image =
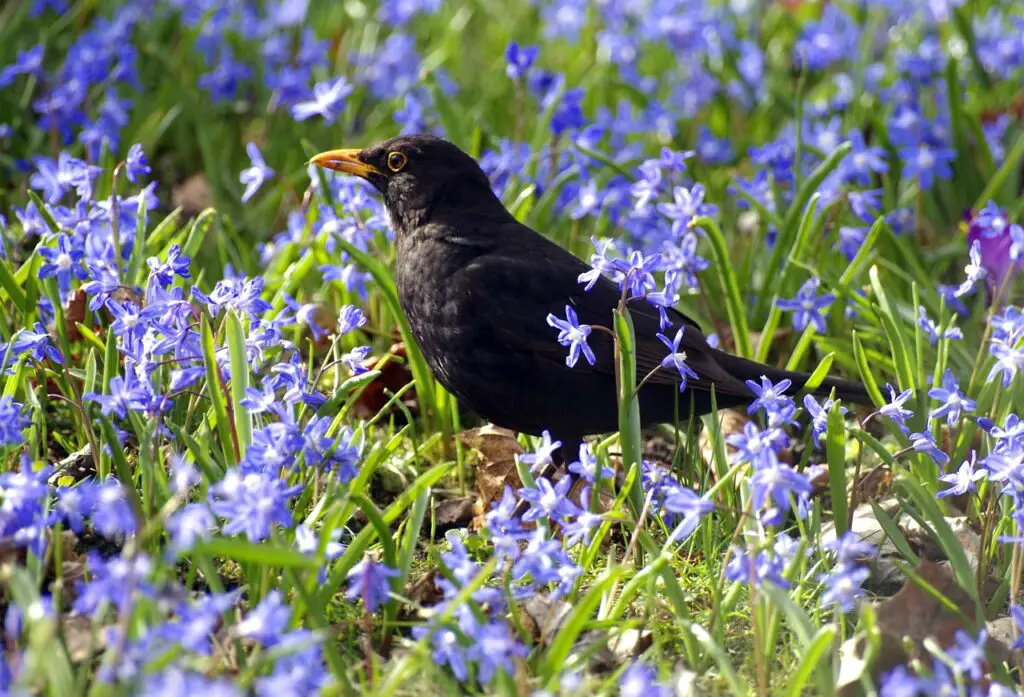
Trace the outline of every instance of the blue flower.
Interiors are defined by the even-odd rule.
[[[558,341],[562,346],[569,347],[570,351],[566,361],[567,366],[574,367],[581,354],[591,366],[596,364],[596,358],[587,341],[592,329],[590,325],[579,324],[577,316],[571,306],[566,305],[566,320],[560,319],[551,312],[547,317],[548,325],[559,330]]]
[[[919,185],[922,190],[931,189],[936,177],[940,179],[947,180],[952,177],[952,170],[950,164],[955,160],[957,155],[956,151],[950,148],[936,147],[924,142],[916,146],[909,146],[900,150],[900,156],[904,163],[904,176],[909,179],[917,177]]]
[[[599,474],[602,481],[609,481],[614,475],[612,468],[600,466],[597,456],[592,453],[590,446],[586,443],[581,443],[579,447],[578,460],[569,464],[568,471],[580,477],[586,481],[592,483],[596,480]],[[584,500],[581,496],[581,501]]]
[[[579,188],[578,201],[570,214],[571,219],[577,220],[586,216],[591,215],[596,216],[600,215],[603,198],[603,194],[599,191],[596,179],[592,179]]]
[[[951,426],[959,419],[962,413],[972,413],[976,408],[976,402],[964,396],[959,390],[959,384],[951,371],[947,369],[941,387],[934,387],[929,390],[928,395],[931,399],[939,400],[943,404],[931,412],[929,417],[935,419],[946,417],[947,424]]]
[[[685,327],[681,327],[672,340],[660,333],[656,334],[657,338],[669,349],[669,355],[663,358],[660,364],[661,369],[674,369],[679,375],[680,379],[679,392],[685,391],[688,379],[700,380],[699,375],[686,364],[687,357],[685,351],[681,351],[680,347],[684,334]]]
[[[949,461],[949,456],[938,448],[934,436],[930,433],[915,432],[909,435],[911,442],[911,449],[917,452],[929,455],[940,467]]]
[[[366,557],[352,568],[347,575],[349,586],[345,596],[350,600],[362,598],[368,611],[372,612],[388,601],[392,587],[392,579],[399,577],[399,571],[384,564],[375,562]]]
[[[293,118],[297,121],[302,121],[317,115],[321,116],[326,123],[333,123],[344,106],[345,100],[353,91],[353,86],[342,76],[333,81],[316,83],[313,89],[313,96],[311,100],[299,102],[292,106],[291,111]]]
[[[146,176],[152,172],[141,144],[136,143],[130,147],[125,160],[125,172],[130,182],[136,183],[139,178]]]
[[[910,399],[913,393],[913,389],[908,389],[897,395],[895,390],[891,384],[885,384],[890,396],[890,401],[879,409],[877,413],[889,417],[904,433],[908,433],[909,430],[906,424],[906,419],[914,417],[913,411],[904,408],[904,404]]]
[[[32,330],[24,329],[15,334],[10,344],[10,349],[16,357],[27,353],[36,361],[40,362],[49,359],[58,364],[63,364],[63,359],[58,349],[54,346],[50,337],[43,326],[37,321]]]
[[[519,462],[529,465],[531,472],[535,472],[553,463],[553,455],[562,445],[562,441],[552,441],[550,432],[547,430],[542,430],[542,442],[539,448],[534,452],[515,456]]]
[[[652,667],[640,661],[635,661],[629,665],[619,678],[619,697],[669,697],[674,694],[674,690],[666,685],[657,683],[657,671]]]
[[[791,403],[792,399],[784,394],[792,385],[791,380],[785,379],[781,380],[775,385],[766,376],[762,375],[760,386],[752,380],[746,380],[745,384],[757,398],[751,404],[748,408],[748,413],[752,414],[759,409],[763,409],[767,415]]]
[[[151,257],[146,260],[152,277],[162,286],[169,286],[173,281],[175,275],[187,280],[191,278],[190,266],[191,258],[182,256],[182,250],[180,244],[173,244],[168,248],[166,261],[161,263],[157,257]]]
[[[939,480],[952,486],[937,493],[937,497],[941,498],[952,495],[962,495],[975,490],[975,483],[988,476],[988,471],[984,469],[976,469],[976,452],[972,450],[968,460],[963,461],[957,471],[939,476]]]
[[[505,70],[507,76],[513,80],[521,80],[528,72],[534,63],[539,53],[539,46],[521,46],[516,42],[511,42],[507,47],[505,56],[507,64]]]
[[[704,203],[705,190],[702,184],[693,184],[690,189],[680,186],[673,188],[674,203],[657,203],[657,210],[673,221],[672,230],[675,235],[680,235],[688,229],[688,225],[695,217],[704,216],[711,216],[717,214],[717,207]]]
[[[270,535],[271,526],[275,524],[291,528],[293,521],[287,503],[303,489],[301,484],[290,487],[274,474],[263,472],[250,472],[243,474],[239,469],[229,469],[224,478],[210,489],[210,507],[215,514],[225,520],[223,531],[225,535],[244,534],[251,542],[260,542]]]
[[[940,339],[957,340],[964,338],[962,332],[957,326],[948,326],[944,331],[940,333],[938,325],[932,321],[923,305],[918,308],[919,317],[918,324],[925,333],[931,345],[936,345]]]
[[[671,536],[673,540],[683,540],[689,537],[697,528],[702,518],[714,511],[714,503],[705,496],[701,496],[686,487],[672,485],[661,504],[666,511],[683,516],[681,520],[673,531]]]
[[[183,552],[191,551],[197,542],[210,540],[216,528],[216,524],[213,515],[205,503],[190,503],[174,513],[167,520],[166,528],[170,537],[169,554],[173,556]]]
[[[788,445],[788,439],[783,430],[776,428],[770,428],[764,431],[752,422],[746,422],[741,433],[733,434],[727,437],[727,443],[736,448],[735,461],[739,463],[748,462],[758,469],[774,466],[778,461],[777,453]]]
[[[31,420],[27,417],[25,408],[23,404],[16,402],[10,396],[0,396],[0,448],[7,446],[18,446],[24,442],[24,432],[31,424]]]
[[[503,621],[485,623],[475,628],[470,637],[473,641],[466,655],[478,665],[478,679],[482,685],[489,685],[496,674],[501,671],[511,676],[515,671],[513,659],[527,656],[527,650],[510,632],[507,624]]]
[[[567,516],[575,515],[579,509],[568,499],[568,492],[572,485],[572,477],[566,475],[553,487],[548,477],[540,477],[535,481],[536,487],[526,487],[519,489],[518,494],[524,500],[530,503],[530,507],[522,516],[523,522],[530,522],[545,518],[549,518],[558,521]]]
[[[794,330],[803,331],[809,324],[813,324],[816,330],[820,333],[826,332],[826,323],[823,310],[831,306],[835,298],[834,294],[828,293],[816,295],[820,282],[817,277],[812,277],[806,281],[793,299],[781,299],[776,301],[776,306],[781,310],[794,312],[793,321]]]
[[[237,636],[254,640],[265,646],[273,646],[277,644],[287,628],[293,613],[292,609],[285,604],[279,590],[273,589],[234,627],[234,632]]]
[[[822,606],[838,605],[841,611],[848,612],[855,609],[857,600],[866,594],[861,584],[869,577],[869,568],[861,566],[854,566],[840,565],[831,573],[824,576],[825,589],[821,597]]]
[[[242,171],[239,177],[241,183],[245,184],[246,188],[241,198],[242,203],[247,203],[263,184],[263,183],[275,175],[274,170],[268,167],[255,143],[250,142],[246,146],[246,151],[252,163],[250,167]]]

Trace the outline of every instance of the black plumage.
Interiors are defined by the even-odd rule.
[[[588,339],[597,359],[593,367],[581,359],[574,368],[566,367],[566,349],[556,342],[557,332],[545,322],[549,312],[564,318],[566,304],[573,306],[581,323],[610,327],[621,295],[616,283],[602,277],[589,292],[576,279],[591,267],[553,242],[517,221],[503,206],[476,161],[449,142],[428,135],[401,136],[363,150],[335,150],[316,156],[314,164],[363,176],[381,192],[395,231],[397,248],[396,278],[401,305],[435,378],[469,408],[492,423],[532,435],[546,429],[569,446],[586,435],[616,430],[618,423],[613,338],[606,332],[594,331]],[[786,377],[794,382],[793,394],[807,381],[808,374],[785,371],[736,357],[709,346],[698,325],[680,312],[670,311],[673,327],[663,332],[670,337],[685,326],[682,344],[689,365],[698,375],[681,395],[676,370],[659,369],[640,390],[640,412],[644,424],[673,421],[677,402],[683,417],[710,412],[712,384],[720,408],[751,403],[754,397],[744,381],[765,375],[775,382]],[[629,303],[636,334],[638,375],[640,379],[658,366],[669,351],[655,336],[660,330],[658,312],[644,300]],[[861,384],[829,378],[814,393],[867,404],[868,396]]]

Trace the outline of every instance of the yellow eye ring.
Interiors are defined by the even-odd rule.
[[[407,164],[407,156],[403,153],[397,151],[393,151],[388,154],[387,165],[390,170],[397,173],[401,171]]]

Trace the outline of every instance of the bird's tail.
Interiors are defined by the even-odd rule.
[[[714,356],[717,363],[737,379],[759,381],[762,374],[774,383],[784,379],[792,380],[793,385],[788,394],[794,394],[802,388],[810,377],[808,373],[798,372],[775,368],[716,350]],[[873,403],[864,385],[858,382],[828,377],[811,393],[819,397],[828,397],[834,390],[836,398],[848,403],[852,403],[873,407]]]

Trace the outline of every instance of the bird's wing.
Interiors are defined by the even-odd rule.
[[[554,243],[538,235],[526,241],[528,250],[514,245],[500,245],[494,252],[481,256],[467,267],[466,272],[473,276],[470,283],[482,296],[480,319],[489,323],[495,336],[513,351],[530,353],[541,363],[564,366],[568,349],[556,343],[557,330],[545,323],[548,312],[565,319],[565,305],[573,307],[581,323],[599,327],[612,328],[614,310],[618,305],[621,293],[615,283],[602,277],[588,292],[576,279],[591,267]],[[685,328],[680,349],[686,353],[686,363],[700,377],[688,381],[688,388],[709,391],[713,383],[717,394],[750,396],[749,389],[715,361],[712,350],[695,322],[678,311],[668,310],[673,326],[662,332],[671,339],[679,328]],[[679,385],[680,377],[675,370],[659,367],[670,351],[656,336],[660,331],[658,310],[643,300],[633,300],[628,307],[634,324],[638,380],[652,373],[647,383]],[[608,331],[593,329],[588,342],[595,355],[595,364],[591,365],[581,358],[573,370],[615,375],[614,341]],[[510,299],[506,302],[488,301],[497,298]]]

